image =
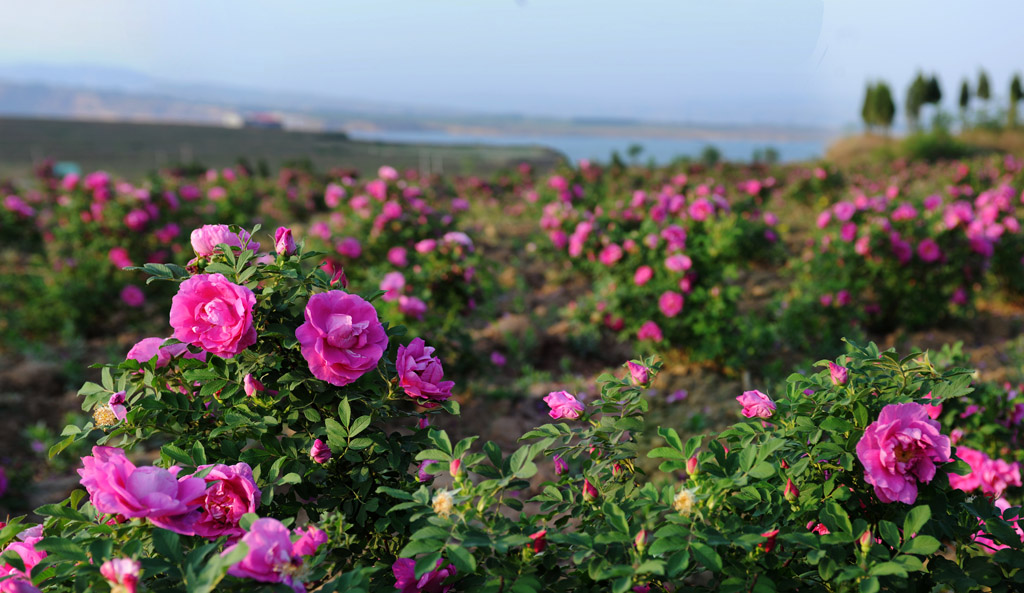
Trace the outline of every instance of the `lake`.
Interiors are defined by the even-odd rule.
[[[711,141],[698,139],[648,138],[622,136],[542,135],[518,136],[514,135],[452,134],[435,131],[377,131],[373,132],[349,132],[352,139],[404,143],[510,145],[541,145],[555,149],[574,162],[584,159],[607,162],[615,150],[627,160],[627,149],[634,144],[640,144],[644,149],[639,158],[645,164],[652,158],[659,164],[665,164],[681,156],[698,157],[707,145],[713,145],[718,149],[724,159],[734,161],[750,161],[755,150],[771,147],[778,151],[780,161],[785,162],[816,160],[824,156],[827,140],[777,141],[735,139],[720,139]]]

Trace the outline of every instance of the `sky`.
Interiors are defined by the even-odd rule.
[[[1006,96],[1011,74],[1024,68],[1018,24],[1024,20],[1024,3],[1019,0],[593,0],[306,0],[302,2],[177,0],[170,2],[52,0],[30,4],[6,0],[6,16],[13,22],[0,37],[0,64],[88,65],[127,69],[169,82],[198,82],[332,96],[402,105],[565,117],[613,117],[707,123],[772,124],[840,127],[856,125],[865,82],[875,79],[889,80],[899,103],[916,70],[937,73],[951,110],[962,78],[976,81],[979,68],[987,68],[996,94]]]

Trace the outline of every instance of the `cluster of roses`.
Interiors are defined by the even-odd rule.
[[[688,249],[688,239],[713,233],[710,226],[722,222],[738,233],[751,235],[751,244],[778,241],[773,227],[778,221],[777,217],[750,202],[776,183],[774,179],[741,181],[736,188],[741,196],[735,200],[728,200],[726,186],[711,183],[693,184],[686,174],[674,175],[655,188],[630,190],[614,187],[612,178],[604,179],[600,173],[590,173],[581,165],[581,173],[588,182],[572,184],[560,174],[548,178],[547,187],[554,191],[552,199],[544,204],[539,223],[558,253],[565,253],[579,266],[609,282],[597,284],[592,304],[570,306],[570,313],[580,313],[596,325],[602,325],[616,332],[635,331],[638,340],[660,342],[665,338],[666,325],[671,329],[681,324],[687,301],[699,306],[705,289],[712,299],[720,296],[719,281],[720,269],[736,247],[718,245],[720,260],[710,265],[701,263],[709,254]],[[637,319],[633,326],[628,319]]]
[[[135,466],[120,448],[97,446],[78,472],[94,507],[115,522],[144,518],[156,527],[182,534],[216,539],[223,536],[233,545],[223,552],[226,556],[238,541],[247,545],[247,556],[229,569],[229,574],[267,582],[282,582],[301,592],[303,557],[313,555],[328,536],[314,526],[292,533],[274,518],[257,519],[247,531],[240,525],[244,515],[258,511],[262,494],[247,463],[202,465],[195,470],[198,476],[180,476],[180,467]],[[234,283],[220,273],[199,273],[183,281],[173,299],[169,315],[175,344],[160,338],[146,338],[133,347],[127,357],[141,362],[155,359],[157,368],[168,365],[176,356],[204,360],[211,355],[229,359],[256,343],[258,337],[254,321],[258,298],[249,288]],[[338,387],[350,384],[377,366],[388,345],[388,338],[372,304],[357,296],[337,289],[310,296],[304,311],[304,322],[294,333],[313,376]],[[441,362],[421,338],[398,348],[396,363],[401,388],[424,407],[434,407],[450,397],[454,383],[444,380]],[[195,230],[191,239],[198,258],[213,257],[225,243],[230,249],[259,249],[246,232],[235,233],[223,225],[211,225]],[[126,417],[125,393],[120,391],[98,407],[122,422]],[[281,256],[293,254],[296,248],[289,229],[279,228],[275,235],[275,248]],[[17,544],[12,549],[23,551],[27,571],[46,554],[33,550],[33,540]],[[325,463],[332,452],[318,439],[309,452],[314,461]],[[246,376],[243,381],[247,395],[266,389],[258,378]],[[138,563],[131,573],[137,582]]]
[[[851,244],[853,253],[867,261],[881,263],[891,260],[900,268],[918,261],[923,268],[946,266],[963,272],[960,284],[948,297],[953,305],[963,305],[969,301],[970,294],[1003,238],[1019,233],[1021,227],[1016,207],[1019,200],[1024,199],[1008,182],[978,192],[970,185],[947,187],[945,194],[933,193],[918,201],[901,197],[901,187],[891,184],[881,194],[870,196],[855,188],[853,199],[840,201],[819,212],[816,225],[825,231],[820,240],[820,249],[824,251]],[[829,293],[820,295],[822,304],[827,307],[834,301],[847,305],[851,304],[848,294],[845,300]],[[869,314],[885,304],[865,303]],[[973,254],[977,261],[965,260],[966,254]]]
[[[864,469],[864,480],[871,484],[878,499],[883,503],[901,502],[912,505],[918,498],[918,483],[929,483],[935,477],[938,465],[952,461],[954,439],[941,433],[941,425],[936,419],[942,411],[942,405],[911,403],[885,405],[877,420],[866,428],[856,447],[857,455]],[[955,455],[970,466],[970,472],[964,475],[948,474],[950,486],[968,492],[979,489],[1004,511],[1011,505],[1002,495],[1009,486],[1022,486],[1019,464],[990,458],[982,452],[959,445]],[[742,415],[748,418],[770,419],[776,410],[776,403],[766,394],[753,389],[736,398],[742,406]],[[840,387],[848,381],[848,368],[829,362],[832,383]],[[1008,547],[994,542],[980,531],[973,538],[987,550],[992,552]],[[801,492],[791,479],[787,479],[783,497],[794,502]],[[813,521],[806,527],[817,534],[828,534],[828,529],[822,524]],[[1024,530],[1013,520],[1014,528],[1024,542]]]

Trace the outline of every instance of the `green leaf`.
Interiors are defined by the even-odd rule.
[[[677,451],[683,452],[684,448],[681,440],[677,433],[674,429],[670,428],[659,427],[657,433],[665,439],[668,445]]]
[[[873,576],[885,576],[896,575],[904,578],[907,577],[907,573],[903,566],[894,562],[883,562],[870,567],[869,574]]]
[[[701,542],[691,542],[690,549],[693,553],[696,559],[704,566],[713,572],[721,572],[722,568],[722,559],[715,549]]]
[[[47,504],[36,509],[35,513],[41,516],[50,516],[84,522],[91,522],[89,518],[81,512],[65,506],[57,504]]]
[[[620,507],[609,500],[602,505],[602,509],[605,515],[605,518],[609,525],[618,532],[628,534],[629,528],[627,519]]]
[[[372,420],[370,416],[361,416],[353,421],[349,429],[349,437],[354,437],[360,433],[368,427]]]
[[[880,585],[878,580],[874,575],[859,582],[859,593],[878,593],[880,590]]]
[[[820,519],[829,529],[832,533],[852,533],[852,525],[849,517],[845,510],[835,501],[829,501],[824,504],[820,513]]]
[[[476,566],[476,562],[474,557],[469,551],[462,547],[458,546],[449,546],[446,550],[450,561],[455,565],[457,570],[463,574],[471,574],[475,572]]]
[[[437,562],[441,557],[440,551],[428,554],[421,557],[416,561],[415,568],[415,577],[417,580],[423,577],[428,572],[435,569]]]
[[[658,447],[649,451],[647,455],[650,458],[663,458],[684,460],[686,459],[682,452],[680,452],[673,448],[667,447]]]
[[[920,535],[909,540],[905,543],[901,550],[902,553],[907,554],[925,555],[926,556],[933,554],[941,547],[941,542],[937,539],[931,536],[925,535]]]
[[[920,531],[931,518],[931,509],[926,505],[919,505],[910,510],[905,517],[903,528],[903,533],[905,538],[909,538]]]
[[[776,474],[776,467],[770,463],[766,462],[762,462],[751,468],[748,474],[757,479],[766,479]],[[747,450],[753,450],[753,447],[748,447]]]
[[[351,422],[351,407],[348,398],[346,397],[339,403],[338,412],[341,425],[348,427]]]
[[[34,544],[36,548],[43,550],[58,557],[76,561],[87,562],[88,556],[85,550],[79,545],[69,539],[58,537],[47,537]]]
[[[893,523],[886,520],[879,521],[879,532],[884,542],[890,546],[898,549],[900,544],[900,537],[898,527]]]

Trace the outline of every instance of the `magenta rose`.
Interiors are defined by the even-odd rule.
[[[310,455],[311,459],[320,464],[325,464],[332,456],[332,452],[328,445],[320,439],[315,439],[310,451]]]
[[[772,416],[776,406],[769,396],[757,390],[743,392],[741,396],[736,397],[743,407],[742,412],[743,416],[750,418],[758,417],[761,418],[768,418]]]
[[[206,490],[206,481],[192,477],[177,478],[170,470],[152,466],[135,467],[120,448],[95,446],[93,450],[93,455],[82,457],[84,468],[78,470],[82,484],[88,492],[93,505],[100,513],[119,514],[129,518],[147,518],[156,526],[185,535],[193,535],[195,522],[199,517],[199,508],[196,502]]]
[[[293,556],[293,544],[290,538],[290,532],[279,520],[272,518],[261,518],[252,523],[249,531],[235,544],[225,549],[224,555],[230,554],[239,543],[245,544],[248,551],[246,557],[228,569],[228,574],[238,577],[247,578],[262,582],[275,583],[279,582],[287,584],[297,590],[303,590],[300,584],[294,582],[292,575],[302,560]]]
[[[192,231],[191,236],[191,244],[196,254],[201,257],[209,256],[219,251],[218,245],[222,243],[234,248],[242,249],[243,245],[248,249],[254,252],[260,248],[260,244],[252,240],[246,230],[241,230],[237,233],[232,232],[228,225],[221,224],[217,225],[205,225]]]
[[[550,406],[549,416],[553,419],[567,418],[570,419],[576,419],[584,409],[584,405],[575,398],[575,396],[565,391],[550,392],[543,400]]]
[[[141,564],[136,560],[129,558],[121,557],[119,558],[111,559],[104,562],[100,569],[101,574],[108,582],[111,586],[112,593],[116,593],[120,591],[127,593],[135,593],[139,580],[141,569]]]
[[[438,357],[433,356],[434,348],[425,346],[425,342],[420,338],[416,338],[407,346],[399,346],[396,361],[396,367],[400,380],[400,384],[410,397],[427,401],[417,402],[426,407],[434,407],[438,401],[444,401],[451,397],[451,390],[454,385],[454,381],[443,381],[444,374],[441,362]]]
[[[296,529],[295,534],[299,535],[299,539],[294,542],[292,549],[293,556],[311,556],[315,554],[321,545],[328,541],[328,535],[314,525],[309,525],[304,529]]]
[[[226,534],[231,540],[244,534],[244,530],[239,526],[239,522],[244,514],[255,512],[260,503],[261,493],[253,478],[252,471],[247,463],[241,462],[232,466],[220,464],[199,466],[196,471],[212,467],[213,469],[203,478],[208,486],[205,494],[196,501],[202,508],[202,513],[195,525],[195,534],[212,540]]]
[[[936,464],[950,461],[951,450],[949,437],[941,434],[939,422],[930,419],[924,407],[916,403],[886,405],[876,421],[869,425],[856,448],[858,457],[865,468],[865,480],[874,486],[875,491],[880,500],[887,503],[899,501],[912,505],[916,500],[918,492],[917,482],[929,483],[936,474]]]
[[[182,342],[200,347],[208,352],[224,358],[231,358],[256,342],[257,335],[253,322],[253,309],[256,303],[255,295],[248,288],[234,284],[220,274],[205,274],[192,277],[182,282],[177,293],[173,298],[170,311],[170,324],[174,329],[173,337]]]
[[[298,250],[292,235],[292,231],[286,227],[279,227],[275,233],[275,251],[280,255],[288,256],[294,254]]]
[[[388,338],[373,306],[359,296],[337,290],[313,295],[309,300],[305,309],[305,323],[297,328],[296,335],[301,347],[301,352],[314,376],[333,385],[342,386],[352,383],[377,364],[387,347]]]
[[[419,580],[415,579],[415,560],[408,558],[402,558],[395,561],[392,568],[396,580],[395,587],[402,593],[447,593],[453,585],[445,585],[444,581],[451,576],[456,574],[456,567],[450,563],[442,570],[443,559],[438,560],[435,570],[426,572]]]

